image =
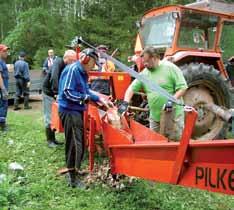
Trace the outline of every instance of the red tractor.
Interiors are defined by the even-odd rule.
[[[189,87],[184,98],[186,104],[193,106],[198,112],[198,117],[193,134],[193,139],[211,139],[224,138],[227,130],[226,124],[216,115],[205,108],[205,104],[215,104],[228,109],[234,107],[233,87],[234,83],[234,72],[233,63],[229,62],[229,66],[225,69],[224,61],[226,61],[234,55],[234,4],[226,4],[210,0],[191,4],[186,6],[166,6],[148,10],[137,24],[139,28],[139,32],[136,39],[134,60],[136,63],[136,68],[139,72],[143,68],[141,59],[139,55],[144,47],[151,46],[158,48],[162,58],[167,59],[180,67],[187,81]],[[220,11],[213,11],[216,7]]]

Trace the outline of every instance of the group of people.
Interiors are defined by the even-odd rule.
[[[58,142],[55,137],[55,133],[51,128],[51,111],[52,103],[57,100],[59,108],[59,116],[64,127],[65,139],[65,155],[67,170],[67,176],[69,185],[73,187],[84,187],[79,178],[79,171],[84,152],[83,133],[83,114],[86,109],[87,105],[90,101],[99,102],[108,108],[114,105],[109,101],[107,101],[96,92],[90,89],[88,82],[88,73],[98,67],[100,72],[107,63],[106,61],[100,69],[100,57],[97,51],[88,47],[79,54],[79,58],[77,61],[77,53],[73,50],[66,50],[62,58],[55,56],[53,50],[48,50],[48,57],[44,63],[43,68],[44,72],[43,91],[43,102],[45,122],[45,130],[47,142],[49,147],[55,147],[62,143]],[[166,60],[161,60],[157,51],[154,47],[146,47],[142,53],[142,57],[145,68],[140,74],[153,81],[173,95],[176,99],[181,100],[187,88],[186,82],[181,71],[178,67]],[[178,140],[181,135],[184,125],[184,112],[181,106],[174,105],[163,96],[157,93],[151,91],[147,85],[135,79],[128,88],[125,94],[124,100],[120,109],[122,113],[128,111],[128,106],[135,92],[138,92],[143,89],[147,96],[150,112],[150,129],[159,132],[160,124],[161,111],[171,111],[173,107],[175,110],[175,120],[174,118]],[[0,87],[1,91],[0,108],[0,125],[3,130],[6,125],[7,90],[8,82],[8,72],[4,61],[7,56],[8,47],[4,45],[0,45]],[[26,73],[24,77],[27,88],[30,80]],[[19,66],[23,65],[21,58],[25,56],[20,55]]]
[[[27,62],[25,60],[25,56],[26,56],[25,52],[20,52],[19,55],[18,60],[15,62],[14,67],[14,74],[16,87],[16,91],[14,103],[14,110],[20,110],[19,103],[20,98],[23,94],[24,98],[24,109],[32,109],[29,105],[29,89],[30,85],[29,66]],[[7,126],[6,121],[8,106],[8,88],[9,78],[8,69],[6,64],[6,60],[8,56],[9,47],[3,44],[0,44],[0,98],[0,131],[7,131]]]
[[[65,151],[66,165],[68,170],[67,174],[69,185],[73,187],[82,187],[82,184],[77,176],[80,166],[84,151],[83,138],[83,113],[86,109],[86,104],[90,101],[98,102],[107,107],[111,106],[112,104],[101,97],[99,97],[97,93],[89,88],[88,81],[88,72],[94,69],[95,67],[100,65],[98,53],[94,49],[86,48],[79,54],[79,58],[77,61],[77,53],[73,50],[66,50],[64,54],[63,58],[57,57],[54,56],[53,49],[48,51],[48,57],[44,64],[45,76],[43,82],[43,101],[45,124],[45,130],[47,142],[49,147],[55,147],[63,143],[57,141],[55,137],[55,132],[51,128],[51,108],[56,99],[59,106],[59,115],[64,128],[65,138]]]

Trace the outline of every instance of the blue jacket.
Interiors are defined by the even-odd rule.
[[[62,72],[59,82],[59,93],[58,100],[59,108],[59,112],[70,112],[68,113],[77,112],[81,112],[85,110],[86,110],[86,105],[84,101],[88,96],[93,102],[99,101],[99,97],[91,92],[88,85],[88,76],[84,69],[79,61],[75,63],[67,66],[65,68]]]
[[[5,88],[8,89],[8,82],[9,78],[8,71],[6,64],[4,61],[0,60],[0,74],[2,77]]]
[[[28,63],[23,60],[20,60],[16,61],[16,62],[14,66],[14,76],[15,78],[19,78],[23,79],[27,82],[31,81],[30,80],[29,71],[29,67]]]

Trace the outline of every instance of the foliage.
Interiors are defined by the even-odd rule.
[[[57,170],[64,166],[64,146],[57,149],[49,149],[46,145],[41,115],[41,111],[30,110],[32,111],[9,112],[9,133],[5,135],[0,134],[0,174],[6,174],[6,180],[0,184],[0,209],[25,210],[72,210],[76,209],[87,210],[123,210],[188,210],[230,210],[234,208],[234,197],[225,195],[170,185],[156,183],[141,180],[137,180],[127,186],[123,190],[118,190],[98,184],[90,187],[90,189],[83,191],[67,187],[65,177],[57,175]],[[24,171],[20,172],[13,172],[8,169],[10,162],[17,162],[24,167]],[[87,160],[82,166],[87,168]],[[64,137],[60,135],[60,141]]]
[[[108,0],[110,1],[100,0],[96,1],[92,0],[56,0],[52,1],[40,0],[12,0],[7,2],[5,1],[0,1],[0,6],[1,10],[0,17],[1,21],[0,26],[0,41],[10,45],[12,54],[11,61],[15,60],[19,51],[24,49],[28,54],[28,60],[34,68],[39,68],[47,54],[46,50],[53,47],[57,55],[62,55],[67,44],[77,35],[82,36],[85,40],[89,41],[95,45],[106,44],[110,49],[111,54],[117,47],[119,50],[116,56],[122,61],[126,61],[128,56],[134,53],[133,52],[137,30],[135,23],[146,11],[154,7],[171,4],[185,4],[195,2],[192,0],[176,0],[154,1],[149,0],[143,1],[136,1],[128,0],[124,1],[118,0]],[[233,52],[225,49],[226,57]],[[231,40],[224,46],[230,45]],[[233,0],[229,0],[231,3]]]
[[[64,44],[68,38],[63,34],[63,31],[67,31],[70,29],[66,25],[63,19],[59,16],[56,18],[51,18],[50,14],[42,8],[38,7],[40,8],[35,8],[25,12],[19,15],[19,22],[7,37],[4,42],[11,46],[11,51],[13,52],[13,56],[16,57],[17,53],[22,50],[26,51],[27,55],[37,61],[34,63],[38,65],[42,58],[47,54],[46,51],[43,56],[39,52],[46,48],[51,48],[58,49],[61,52],[56,52],[60,55]],[[38,57],[39,55],[43,57]]]
[[[0,41],[10,45],[12,54],[11,61],[15,60],[17,55],[20,50],[24,50],[28,53],[29,61],[33,62],[33,66],[37,68],[41,66],[42,61],[46,56],[46,52],[42,55],[43,49],[54,48],[57,54],[62,54],[65,45],[69,43],[72,38],[76,35],[80,35],[89,41],[95,44],[105,44],[109,46],[111,52],[118,48],[120,52],[116,55],[122,60],[126,60],[128,56],[132,54],[137,30],[135,26],[135,21],[144,14],[145,11],[157,6],[180,3],[182,4],[191,2],[191,0],[184,0],[180,1],[176,0],[158,1],[130,1],[112,0],[108,1],[102,0],[97,1],[89,0],[68,0],[64,1],[60,0],[51,1],[39,0],[13,0],[7,3],[0,2],[1,12],[0,17],[1,21],[0,28]]]

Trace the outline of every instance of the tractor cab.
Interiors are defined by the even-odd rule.
[[[217,66],[217,60],[223,58],[227,60],[229,58],[234,54],[231,49],[230,44],[234,42],[234,35],[231,29],[234,25],[234,15],[223,13],[219,13],[205,9],[182,6],[166,6],[164,7],[156,8],[149,11],[145,14],[137,25],[139,28],[139,32],[137,36],[135,47],[135,54],[139,55],[143,48],[147,46],[153,46],[158,48],[162,58],[166,58],[175,63],[179,63],[188,62],[183,60],[191,59],[191,56],[200,57],[209,57],[208,61],[211,65],[213,61],[216,68]],[[225,74],[224,66],[222,66],[221,72]],[[142,66],[138,65],[138,70],[142,70]],[[227,31],[231,34],[227,38]]]
[[[176,27],[176,21],[178,14],[177,12],[170,12],[162,14],[161,14],[157,16],[153,16],[142,20],[141,26],[139,32],[139,39],[140,37],[142,47],[149,46],[153,46],[157,48],[162,49],[162,51],[165,51],[166,49],[171,47],[174,39],[174,35]]]
[[[180,12],[174,12],[174,11],[155,16],[148,18],[142,20],[142,26],[139,31],[139,34],[141,41],[143,47],[148,46],[153,46],[160,49],[165,52],[167,48],[172,48],[174,43],[177,48],[183,48],[197,50],[212,50],[214,51],[218,20],[219,20],[217,16],[206,14],[201,15],[199,12],[188,10],[183,10]],[[176,25],[179,31],[179,32],[176,31]]]

